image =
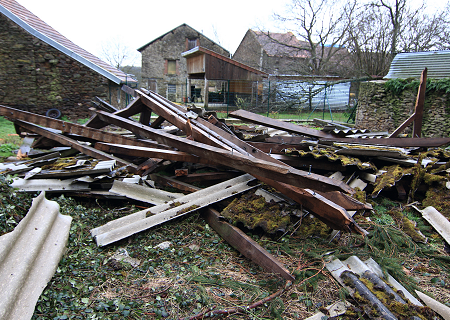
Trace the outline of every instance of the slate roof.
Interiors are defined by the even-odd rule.
[[[298,40],[292,32],[282,33],[277,33],[256,31],[252,30],[255,35],[257,40],[269,56],[286,56],[286,54],[292,57],[306,58],[310,55],[307,50],[299,50],[299,48],[305,47],[305,48],[309,47],[307,42]]]
[[[77,45],[65,37],[42,20],[17,2],[13,0],[0,0],[0,12],[6,16],[29,33],[71,57],[81,63],[104,76],[117,84],[129,82],[135,82],[122,71],[108,64]]]

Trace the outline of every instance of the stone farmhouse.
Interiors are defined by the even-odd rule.
[[[97,96],[117,108],[125,107],[131,98],[121,90],[122,84],[135,85],[136,81],[122,71],[111,66],[78,46],[62,35],[20,4],[13,0],[0,0],[0,104],[40,114],[49,114],[49,110],[53,110],[53,115],[63,115],[70,119],[84,118],[89,117],[90,113],[89,109]]]
[[[186,24],[182,24],[139,48],[138,50],[142,55],[142,78],[144,83],[142,85],[172,101],[181,102],[188,97],[205,97],[204,92],[205,88],[202,81],[192,81],[189,86],[187,81],[188,77],[186,59],[182,57],[182,53],[200,46],[215,52],[221,55],[229,57],[230,53],[225,49],[202,34]]]
[[[240,44],[233,56],[233,59],[269,74],[273,77],[290,76],[319,76],[313,74],[308,66],[311,61],[311,53],[306,49],[310,47],[307,42],[298,40],[292,32],[282,33],[266,33],[249,29]],[[340,62],[334,64],[333,68],[326,69],[320,76],[343,76],[349,71],[349,60],[350,56],[347,50],[341,49],[331,58]],[[320,53],[320,47],[318,47],[318,53]],[[325,48],[325,50],[330,50],[330,48]],[[326,57],[328,52],[324,52]]]

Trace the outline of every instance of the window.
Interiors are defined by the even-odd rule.
[[[176,64],[177,66],[176,60],[167,60],[167,74],[176,74]]]
[[[190,50],[196,47],[197,47],[197,42],[198,38],[194,38],[192,39],[188,39],[187,50]]]
[[[176,94],[177,90],[176,89],[176,84],[168,84],[168,86],[167,90],[168,94]]]

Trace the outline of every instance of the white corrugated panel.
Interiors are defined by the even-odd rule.
[[[387,79],[393,79],[400,78],[404,79],[409,78],[420,78],[422,71],[426,68],[428,69],[427,73],[427,77],[437,79],[450,77],[450,51],[432,51],[428,52],[400,53],[396,55],[391,64],[389,72],[385,77]]]
[[[26,215],[13,231],[0,237],[0,319],[14,320],[19,319],[30,319],[34,313],[35,305],[40,295],[53,275],[64,252],[67,242],[72,218],[59,213],[59,206],[56,202],[47,200],[43,191],[38,197],[34,198],[31,208]]]

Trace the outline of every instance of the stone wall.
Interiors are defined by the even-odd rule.
[[[187,66],[186,59],[180,54],[187,51],[187,39],[198,39],[198,45],[228,57],[230,53],[203,35],[187,25],[183,24],[150,43],[146,46],[140,49],[142,56],[142,72],[143,86],[155,91],[159,94],[173,101],[181,102],[186,95],[186,91],[190,90],[187,86]],[[167,74],[167,60],[175,60],[177,65],[175,74]],[[202,94],[204,98],[204,86],[203,81],[192,81],[192,84],[201,89]],[[176,94],[169,94],[168,89],[168,85],[175,85],[176,89]]]
[[[117,99],[117,86],[109,80],[30,34],[4,16],[0,14],[0,104],[44,115],[50,109],[55,108],[60,110],[63,116],[69,119],[86,118],[90,116],[89,108],[92,107],[91,101],[97,96],[112,104],[118,106],[117,101],[122,99]]]
[[[363,129],[369,129],[374,132],[379,131],[387,131],[391,133],[409,117],[413,113],[417,94],[417,90],[404,90],[398,97],[389,90],[384,87],[385,81],[380,81],[361,82],[358,100],[358,106],[356,114],[356,127]],[[439,92],[431,91],[426,94],[424,106],[424,112],[422,130],[422,137],[450,137],[450,95],[443,92]],[[401,133],[411,134],[413,126],[412,124]]]

